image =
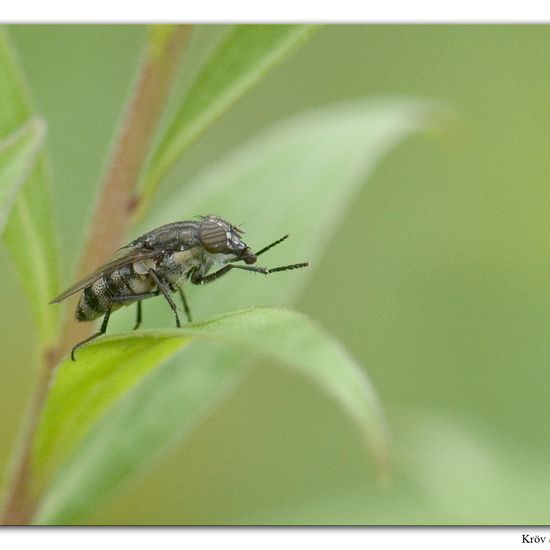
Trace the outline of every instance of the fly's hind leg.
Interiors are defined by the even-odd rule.
[[[145,293],[132,295],[123,295],[110,297],[113,303],[127,303],[137,301],[137,306],[138,308],[136,325],[135,325],[134,330],[138,328],[141,323],[142,319],[141,300],[158,295],[157,291],[156,292]],[[110,308],[106,313],[99,331],[76,345],[71,349],[71,359],[76,362],[75,351],[84,345],[104,334],[105,334],[111,312]]]
[[[76,360],[75,355],[75,351],[91,341],[104,334],[105,334],[109,320],[111,309],[108,309],[106,313],[99,331],[81,342],[77,344],[72,348],[71,353],[71,360],[75,362]]]
[[[132,330],[136,330],[141,325],[142,321],[142,300],[152,297],[156,296],[158,294],[155,292],[148,292],[150,293],[135,294],[127,296],[116,296],[110,299],[114,302],[118,303],[122,302],[125,303],[129,303],[135,301],[137,302],[137,310],[136,323]]]
[[[180,297],[189,323],[193,322],[192,321],[191,313],[185,296],[183,291],[181,287],[177,290],[179,290]]]
[[[137,311],[136,322],[133,328],[133,330],[134,330],[138,329],[142,322],[142,301],[140,300],[138,301],[137,302]]]

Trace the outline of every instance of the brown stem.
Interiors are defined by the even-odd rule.
[[[170,85],[190,35],[191,26],[176,26],[166,41],[160,56],[156,48],[151,48],[142,69],[135,93],[129,106],[110,165],[105,176],[92,220],[85,250],[79,268],[79,275],[84,276],[96,269],[116,250],[124,243],[124,238],[134,221],[139,199],[135,191],[160,119],[171,89]],[[64,325],[62,341],[59,352],[62,357],[75,344],[91,334],[93,327],[91,323],[76,323],[73,318],[67,318]],[[74,311],[76,302],[74,298],[69,304],[69,311]]]
[[[135,218],[135,213],[139,203],[135,190],[145,163],[161,117],[169,96],[174,77],[183,53],[188,42],[192,27],[187,25],[153,27],[148,49],[140,71],[140,75],[123,121],[110,163],[104,178],[94,212],[86,246],[79,268],[79,274],[83,276],[101,265],[113,251],[120,247]],[[74,301],[69,306],[59,341],[56,347],[44,354],[40,376],[37,382],[16,458],[0,524],[19,525],[30,523],[38,504],[32,492],[32,444],[54,370],[60,359],[77,343],[89,335],[93,328],[91,323],[76,323],[73,316]]]
[[[31,460],[32,442],[37,428],[41,413],[47,394],[51,375],[53,368],[52,364],[53,354],[49,353],[42,358],[43,362],[39,377],[35,384],[34,391],[27,414],[25,424],[21,433],[15,461],[11,475],[11,484],[8,489],[1,520],[1,525],[25,525],[30,523],[35,507],[31,489]]]

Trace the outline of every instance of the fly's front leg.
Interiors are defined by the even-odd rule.
[[[109,320],[110,315],[111,313],[111,309],[108,309],[106,313],[99,331],[91,336],[82,341],[74,346],[71,351],[71,360],[76,363],[75,351],[96,338],[105,334]]]
[[[157,274],[154,269],[150,268],[148,272],[154,281],[157,286],[159,290],[163,295],[169,304],[175,316],[176,322],[177,327],[180,328],[181,326],[176,304],[175,303],[170,295],[170,290],[164,282],[160,280]]]
[[[226,274],[232,269],[240,269],[262,273],[267,275],[269,271],[267,268],[244,266],[232,264],[229,264],[215,272],[209,275],[202,277],[198,272],[194,272],[190,279],[193,284],[201,285],[209,283],[219,279]]]
[[[199,271],[194,271],[191,277],[191,282],[197,285],[201,285],[217,280],[228,272],[234,267],[233,264],[228,264],[214,273],[204,277],[200,275]]]
[[[272,273],[290,270],[297,269],[309,266],[308,262],[272,268],[259,267],[238,265],[234,264],[229,264],[209,275],[202,277],[198,272],[194,272],[190,279],[192,283],[201,285],[215,281],[227,273],[232,269],[239,269],[267,275]]]

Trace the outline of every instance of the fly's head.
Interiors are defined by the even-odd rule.
[[[229,260],[242,260],[247,264],[252,264],[256,262],[257,258],[241,237],[244,232],[243,230],[230,224],[229,222],[217,216],[209,215],[201,218],[199,229],[199,240],[200,244],[205,251],[213,255],[230,256],[234,256]]]

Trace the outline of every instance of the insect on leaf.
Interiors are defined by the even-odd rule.
[[[176,192],[142,227],[143,231],[166,222],[206,213],[215,213],[229,218],[246,229],[245,240],[255,251],[287,233],[291,235],[285,242],[260,258],[257,265],[272,266],[308,260],[312,266],[298,274],[273,275],[267,284],[264,277],[233,273],[218,283],[202,288],[189,287],[188,296],[196,316],[203,317],[255,305],[289,305],[314,275],[316,264],[356,197],[380,162],[399,142],[416,133],[432,128],[435,122],[441,124],[449,113],[433,102],[408,98],[359,100],[320,108],[283,121],[243,145]],[[148,307],[148,316],[165,310],[160,303]],[[126,317],[122,322],[126,327],[131,321]]]
[[[119,337],[128,353],[134,340],[144,337],[172,338],[175,333],[210,340],[206,346],[195,342],[149,373],[128,391],[122,393],[76,437],[54,450],[53,442],[66,429],[62,420],[71,414],[65,409],[63,417],[47,415],[49,424],[41,428],[35,456],[39,468],[59,468],[54,484],[49,487],[37,522],[42,523],[76,522],[138,471],[142,471],[170,447],[187,435],[246,374],[250,357],[267,357],[296,370],[337,399],[344,413],[363,430],[378,461],[383,462],[385,440],[375,397],[358,366],[335,341],[302,316],[278,310],[253,309],[184,327],[181,333],[168,330]],[[270,266],[305,260],[312,261],[312,266],[297,273],[281,273],[265,277],[246,273],[232,274],[212,285],[185,288],[197,319],[250,304],[288,304],[295,300],[314,272],[314,267],[360,189],[383,156],[405,138],[432,125],[441,108],[429,102],[401,98],[382,101],[360,101],[316,110],[283,122],[234,152],[169,200],[169,204],[141,229],[145,231],[170,221],[187,219],[194,214],[216,213],[226,215],[236,223],[246,222],[246,241],[256,251],[288,231],[291,237],[260,260]],[[145,323],[174,323],[162,300],[149,300],[145,306]],[[102,346],[117,345],[118,338],[110,338],[82,349],[76,369],[88,369]],[[134,308],[124,308],[112,318],[113,326],[125,331],[134,324]],[[212,340],[221,344],[230,336],[234,346],[211,345]],[[59,394],[51,409],[62,406]]]

